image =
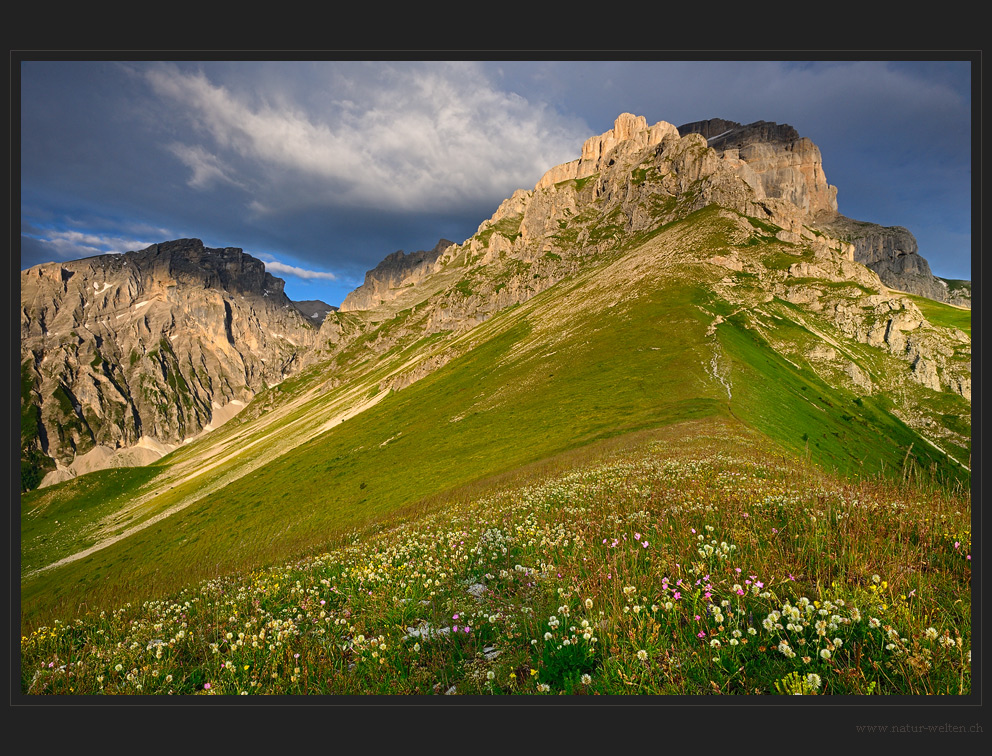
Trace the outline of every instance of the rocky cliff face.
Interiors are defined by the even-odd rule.
[[[678,130],[681,135],[697,133],[706,138],[708,146],[717,151],[725,159],[743,161],[742,172],[753,172],[757,189],[764,197],[785,199],[806,214],[837,211],[837,188],[827,183],[819,150],[811,140],[800,136],[792,126],[761,121],[746,125],[719,119],[682,124]]]
[[[852,220],[838,213],[821,213],[815,219],[816,226],[827,233],[850,241],[855,246],[855,259],[875,271],[886,286],[935,300],[971,308],[970,288],[953,291],[931,272],[928,262],[918,252],[918,244],[913,234],[903,227],[883,227],[875,224]]]
[[[801,137],[792,126],[761,121],[746,125],[721,119],[712,119],[679,126],[679,134],[699,133],[725,159],[739,159],[747,165],[745,170],[754,171],[763,196],[786,199],[806,215],[810,224],[832,236],[854,245],[854,259],[875,271],[886,286],[936,300],[970,307],[970,297],[959,290],[956,294],[931,273],[928,263],[919,253],[916,239],[906,228],[885,226],[849,219],[837,212],[837,189],[826,182],[819,150],[809,139]]]
[[[413,286],[435,270],[435,264],[445,249],[455,243],[442,238],[432,250],[406,254],[403,250],[399,250],[388,256],[373,269],[367,272],[364,283],[346,296],[340,307],[340,311],[369,310],[382,302],[394,300],[403,288]]]
[[[291,305],[283,290],[283,282],[265,272],[264,264],[235,248],[210,249],[194,238],[157,244],[140,251],[37,266],[21,272],[22,458],[33,460],[38,472],[50,471],[47,483],[86,470],[153,459],[243,406],[263,386],[277,383],[295,370],[301,354],[312,344],[317,330]],[[35,433],[23,434],[25,425]]]

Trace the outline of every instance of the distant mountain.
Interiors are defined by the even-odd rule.
[[[291,305],[283,290],[284,282],[265,272],[263,263],[235,248],[207,249],[199,239],[181,239],[118,255],[106,255],[69,262],[43,264],[21,272],[21,364],[22,466],[29,482],[53,482],[75,474],[105,467],[149,462],[211,427],[220,409],[228,415],[251,400],[257,391],[284,380],[313,342],[318,330]]]
[[[373,269],[367,272],[364,283],[346,296],[341,306],[342,311],[371,309],[380,303],[394,299],[402,288],[413,286],[434,270],[432,266],[446,249],[455,243],[442,238],[431,251],[422,250],[409,254],[399,250],[388,256]]]
[[[327,314],[338,310],[338,307],[327,304],[320,300],[306,300],[302,301],[293,301],[292,305],[314,325],[319,328]]]

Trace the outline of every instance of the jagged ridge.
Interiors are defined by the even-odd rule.
[[[506,307],[522,303],[598,261],[621,253],[663,226],[713,203],[764,223],[785,250],[795,246],[798,257],[779,277],[761,267],[751,269],[763,287],[786,300],[825,315],[847,337],[887,352],[907,365],[892,381],[871,376],[851,360],[814,346],[814,363],[830,372],[834,380],[850,380],[862,390],[894,390],[907,379],[938,392],[949,391],[970,400],[970,359],[969,336],[959,330],[947,335],[932,327],[914,302],[890,294],[876,273],[858,262],[858,240],[869,239],[881,227],[862,223],[857,234],[847,232],[852,223],[836,212],[837,189],[827,183],[818,148],[787,125],[759,122],[746,126],[723,120],[691,123],[677,129],[664,121],[649,127],[644,118],[622,113],[611,131],[585,141],[580,159],[549,169],[532,190],[518,190],[461,246],[442,241],[432,252],[415,256],[416,275],[405,279],[404,255],[396,253],[367,275],[365,290],[379,292],[375,306],[360,319],[328,318],[317,342],[333,354],[362,333],[375,335],[364,346],[383,354],[408,335],[469,330]],[[848,283],[861,288],[856,302],[832,299],[828,287]],[[736,254],[713,256],[712,262],[733,272],[745,269]],[[424,373],[422,369],[405,378],[394,378],[380,388],[401,388]],[[918,428],[933,421],[907,412],[904,418]],[[845,233],[824,233],[826,217]],[[899,239],[892,229],[880,229],[882,238]],[[799,248],[811,249],[814,258],[802,258]],[[733,286],[725,294],[734,299]]]

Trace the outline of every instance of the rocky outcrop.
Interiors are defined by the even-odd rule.
[[[852,301],[835,303],[828,315],[845,335],[857,341],[883,350],[910,364],[910,379],[938,392],[949,391],[971,401],[971,362],[959,358],[958,351],[970,354],[971,339],[961,331],[933,327],[914,303],[903,297],[879,294]]]
[[[489,247],[496,235],[484,236],[492,229],[511,243],[497,251],[533,261],[546,252],[601,251],[611,244],[593,229],[570,233],[592,202],[599,202],[605,216],[612,212],[622,233],[645,230],[715,203],[780,226],[788,240],[815,239],[807,224],[812,213],[836,210],[836,188],[827,184],[819,151],[810,140],[799,137],[791,126],[760,122],[747,127],[719,120],[689,124],[678,129],[665,121],[649,126],[644,118],[621,113],[612,130],[584,142],[581,158],[549,169],[531,191],[519,190],[480,226],[475,238],[465,243]],[[822,239],[818,242],[847,253],[837,239]]]
[[[877,273],[884,284],[892,288],[939,301],[970,307],[970,286],[968,296],[963,296],[960,290],[955,297],[947,285],[933,275],[926,259],[919,255],[917,241],[911,232],[901,226],[885,227],[875,224],[853,220],[837,213],[820,213],[813,220],[817,228],[852,243],[855,249],[854,259]]]
[[[293,307],[283,290],[284,282],[266,273],[263,263],[236,248],[210,249],[197,239],[181,239],[118,255],[104,255],[71,262],[43,264],[21,272],[21,319],[22,413],[35,422],[35,433],[22,440],[22,454],[43,471],[56,466],[67,476],[77,458],[102,448],[87,459],[112,458],[116,452],[141,446],[159,455],[206,429],[219,410],[236,401],[242,405],[264,386],[273,385],[295,371],[301,355],[312,345],[316,329]],[[115,459],[126,465],[125,455]]]
[[[422,250],[407,254],[401,249],[388,256],[373,269],[367,272],[364,283],[346,296],[340,307],[341,312],[360,310],[369,310],[382,302],[394,300],[403,288],[414,285],[434,271],[436,262],[443,252],[455,243],[442,238],[429,252]]]
[[[933,275],[927,262],[919,253],[916,238],[904,227],[886,227],[847,218],[838,212],[837,189],[826,182],[819,150],[809,139],[800,136],[792,126],[761,121],[745,125],[720,118],[683,124],[678,130],[681,135],[698,134],[727,161],[742,161],[741,174],[756,191],[759,197],[783,199],[802,212],[805,222],[835,238],[854,245],[853,259],[875,271],[886,286],[936,300],[970,307],[970,296],[959,290],[955,295]]]
[[[945,279],[937,277],[937,281],[942,287],[946,289],[947,303],[960,307],[971,308],[972,294],[971,282],[962,280]]]
[[[605,167],[610,167],[621,157],[615,153],[618,149],[628,155],[660,143],[667,137],[677,137],[678,133],[674,126],[663,121],[649,127],[645,118],[627,113],[622,113],[615,121],[613,129],[600,135],[589,138],[583,144],[580,158],[554,167],[545,173],[534,188],[536,192],[564,181],[583,179],[595,174]]]
[[[773,198],[786,200],[806,214],[837,210],[837,188],[828,184],[823,169],[820,151],[812,141],[799,135],[791,125],[760,121],[746,125],[719,119],[682,124],[678,129],[680,136],[695,133],[706,137],[707,145],[715,150],[725,159],[742,161],[755,176],[754,186],[760,198]]]

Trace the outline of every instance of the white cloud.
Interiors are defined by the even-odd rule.
[[[542,105],[494,87],[476,63],[404,63],[340,69],[333,63],[321,64],[327,95],[319,107],[293,104],[285,93],[266,99],[257,90],[246,93],[213,82],[202,72],[186,73],[173,66],[159,66],[146,71],[146,79],[156,93],[170,100],[181,116],[189,120],[213,141],[213,148],[188,146],[172,149],[193,171],[190,184],[206,187],[212,180],[236,181],[231,168],[236,162],[241,175],[259,171],[259,184],[273,186],[282,196],[280,204],[304,199],[332,204],[375,204],[390,209],[427,210],[484,198],[508,196],[516,188],[531,188],[547,168],[578,156],[587,128],[575,119],[566,120]],[[269,195],[259,202],[268,207],[278,204]]]
[[[57,231],[51,230],[31,235],[58,259],[67,260],[106,254],[117,254],[147,248],[152,242],[74,231]]]
[[[272,259],[263,259],[264,264],[267,272],[280,275],[290,275],[305,279],[313,279],[336,280],[337,276],[333,273],[321,271],[315,271],[285,264]],[[261,259],[261,255],[253,255]]]
[[[174,143],[168,146],[169,151],[178,157],[193,172],[187,184],[195,189],[205,189],[216,183],[225,183],[237,186],[244,186],[231,176],[228,170],[215,155],[211,154],[201,146],[190,146],[179,143]]]

